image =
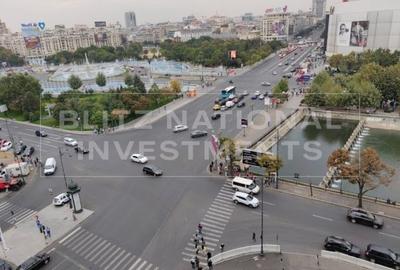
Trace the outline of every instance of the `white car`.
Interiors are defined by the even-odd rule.
[[[178,125],[174,126],[173,132],[178,133],[176,132],[181,132],[187,130],[188,130],[188,126],[184,125]]]
[[[227,101],[225,105],[227,108],[230,108],[234,106],[236,104],[232,101]]]
[[[260,100],[264,100],[265,96],[262,94],[258,96],[259,101]]]
[[[259,205],[259,200],[251,195],[243,192],[235,192],[232,198],[233,202],[236,204],[240,203],[253,208],[257,208]]]
[[[234,94],[230,94],[228,98],[230,100],[232,100],[236,98],[236,95]]]
[[[277,71],[273,71],[272,74],[273,75],[277,75],[278,74]]]
[[[249,95],[248,91],[245,90],[241,95],[245,96]]]
[[[53,198],[53,205],[57,206],[61,206],[69,202],[70,200],[70,199],[67,193],[62,193]]]
[[[148,158],[141,154],[132,154],[130,158],[132,162],[134,162],[143,164],[147,162],[148,160]]]
[[[283,63],[279,63],[278,66],[283,66]]]
[[[227,110],[227,106],[226,105],[222,105],[224,106],[221,106],[221,111],[223,111]]]
[[[11,149],[13,144],[9,141],[7,141],[3,143],[0,149],[0,151],[7,151]]]
[[[260,95],[260,91],[256,91],[254,94],[255,96],[259,96]]]
[[[271,86],[271,83],[269,82],[262,82],[262,84],[260,85],[265,86]]]
[[[64,144],[70,146],[74,147],[78,145],[78,143],[75,139],[67,137],[65,137],[64,140]]]

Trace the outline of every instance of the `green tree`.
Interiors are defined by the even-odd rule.
[[[181,93],[181,84],[178,80],[174,79],[175,80],[171,80],[170,83],[170,89],[175,93]]]
[[[270,177],[273,174],[277,175],[277,173],[279,170],[283,165],[283,161],[278,156],[270,154],[262,154],[258,160],[259,166],[264,168],[265,170],[265,175],[266,177]]]
[[[68,80],[68,83],[70,87],[74,90],[75,90],[79,89],[82,85],[82,81],[81,80],[78,76],[72,75],[71,75]]]
[[[125,84],[129,87],[134,85],[134,79],[132,75],[127,72],[125,75],[124,80]]]
[[[219,139],[221,157],[228,161],[228,172],[229,176],[233,176],[233,165],[236,159],[236,146],[235,141],[230,138],[224,137],[223,137]]]
[[[362,150],[359,157],[351,160],[348,151],[341,149],[336,150],[329,156],[327,166],[335,168],[336,177],[347,181],[352,184],[356,184],[358,187],[358,207],[363,208],[363,196],[368,192],[382,185],[389,185],[395,173],[394,169],[384,163],[380,158],[377,152],[373,149],[368,147],[368,148]]]
[[[101,87],[104,87],[105,86],[107,82],[106,83],[106,78],[104,74],[102,73],[98,73],[96,77],[96,84]]]
[[[287,79],[282,79],[278,82],[279,83],[275,85],[272,90],[274,96],[281,99],[287,99],[287,91],[289,90],[288,81]]]
[[[23,66],[25,63],[24,59],[12,53],[12,51],[0,46],[0,64],[4,62],[8,65],[6,66]],[[0,67],[1,69],[1,65]]]
[[[138,75],[136,73],[133,79],[133,84],[134,90],[140,93],[146,93],[146,90],[145,85]]]

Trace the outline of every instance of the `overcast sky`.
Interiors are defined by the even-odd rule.
[[[277,7],[287,5],[290,12],[295,12],[299,10],[309,10],[311,7],[312,0],[0,0],[0,20],[6,23],[9,29],[13,31],[20,31],[20,24],[33,22],[44,21],[48,27],[53,28],[55,24],[64,24],[71,27],[75,24],[85,24],[92,26],[94,20],[104,20],[108,22],[114,23],[118,21],[124,25],[124,12],[133,10],[136,14],[138,24],[149,23],[155,23],[165,21],[180,21],[183,17],[188,15],[203,16],[208,16],[216,14],[230,16],[239,16],[246,12],[251,12],[256,15],[261,15],[266,8]],[[328,2],[335,2],[340,0],[328,0]]]

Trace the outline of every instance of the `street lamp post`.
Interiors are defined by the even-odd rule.
[[[59,152],[59,155],[62,169],[64,180],[65,185],[66,189],[67,190],[68,190],[68,186],[66,177],[63,163],[63,157],[62,159],[64,152],[63,154],[60,147],[58,148]]]
[[[279,158],[279,139],[280,141],[279,134],[279,124],[276,131],[276,137],[277,143],[276,141],[277,148],[277,152],[276,154],[278,160]],[[279,182],[279,166],[276,171],[276,175],[275,188],[278,189],[279,187],[278,180]]]
[[[263,256],[264,256],[263,243],[263,227],[264,221],[263,208],[264,202],[263,204],[264,192],[264,182],[262,178],[261,181],[261,229],[260,240],[261,244],[260,248],[260,255]]]

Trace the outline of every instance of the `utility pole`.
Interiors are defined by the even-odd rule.
[[[277,142],[276,141],[277,148],[276,146],[277,150],[277,154],[276,152],[277,159],[279,159],[279,139],[280,141],[279,134],[279,124],[276,130],[276,136]],[[275,188],[278,189],[279,187],[278,183],[279,181],[279,169],[278,167],[276,171],[276,175]]]
[[[260,241],[261,245],[260,254],[262,256],[264,256],[263,243],[263,226],[264,222],[263,207],[264,189],[264,179],[261,179],[261,226]]]
[[[63,162],[63,157],[62,159],[64,152],[63,154],[60,147],[58,148],[59,152],[59,155],[61,163],[62,170],[65,184],[66,190],[68,190],[67,180],[66,178]]]

